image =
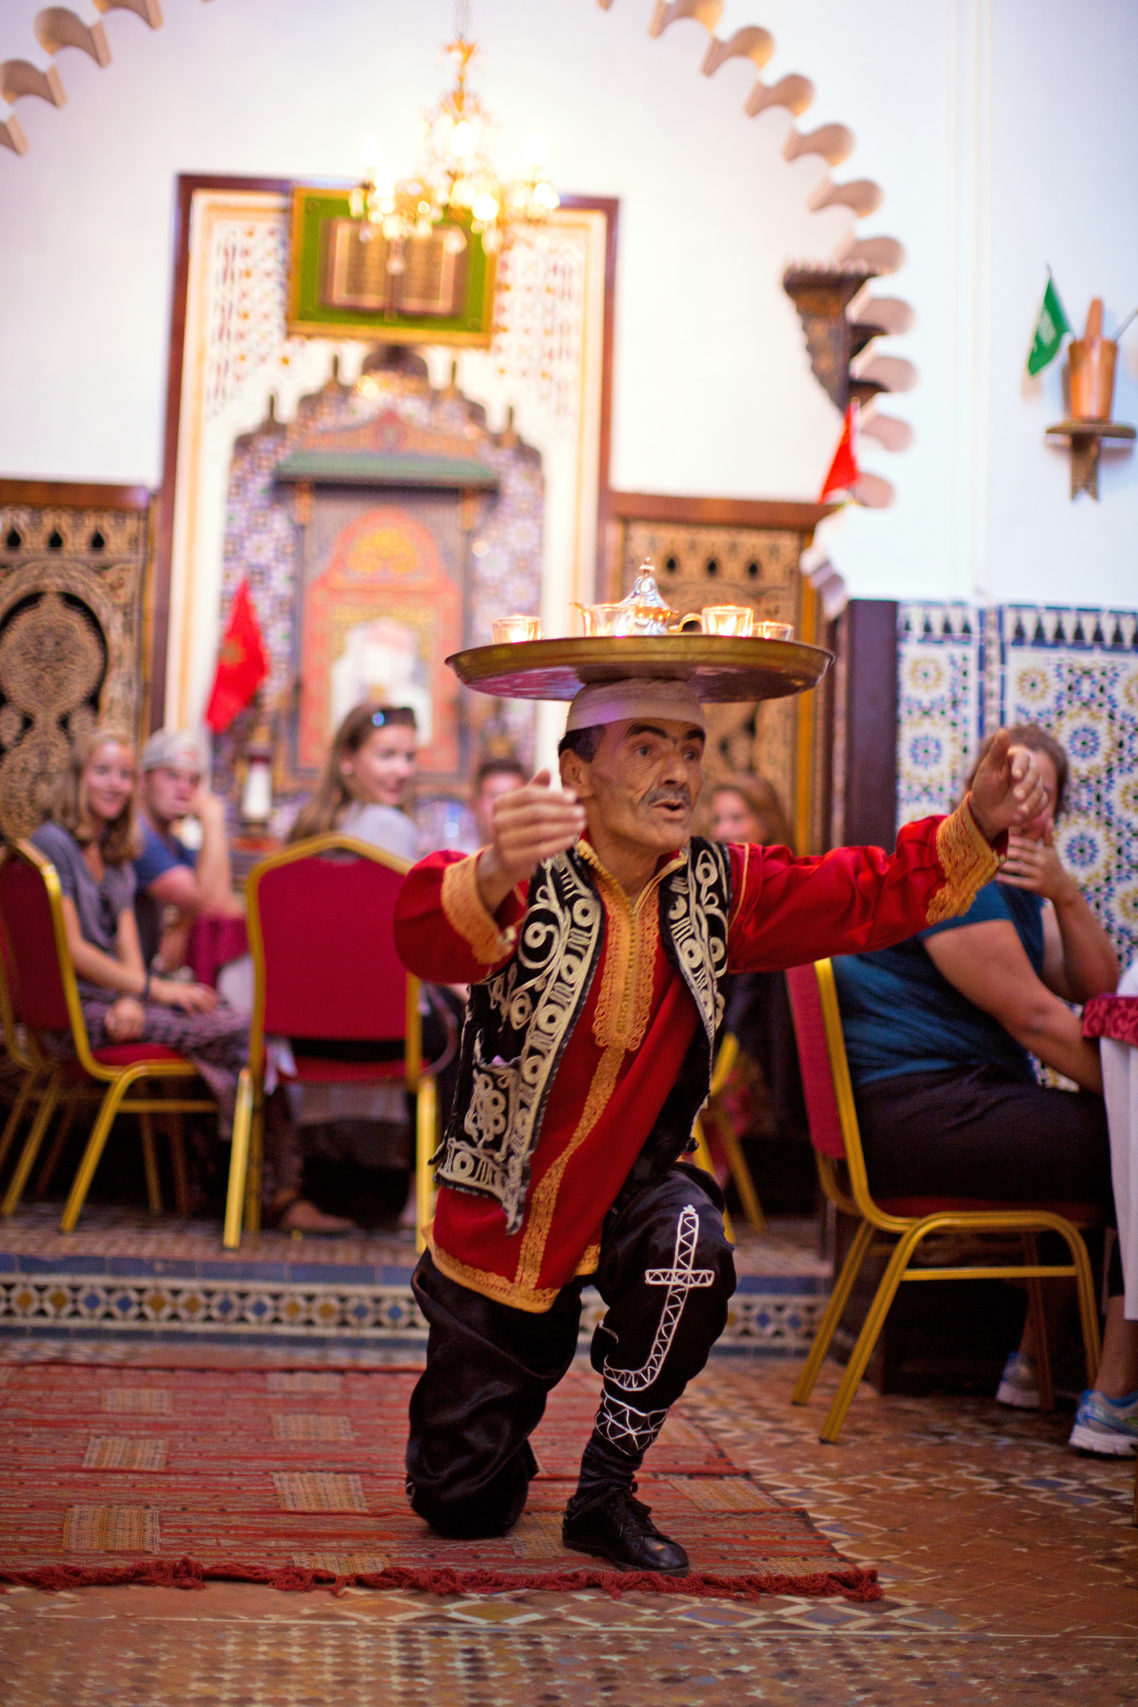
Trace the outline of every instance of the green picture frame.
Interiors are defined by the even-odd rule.
[[[460,218],[444,222],[426,239],[410,239],[404,248],[402,269],[394,273],[386,267],[387,244],[381,232],[351,218],[350,189],[293,185],[291,192],[290,242],[286,323],[289,334],[325,337],[357,337],[373,341],[489,346],[493,338],[496,256],[485,251],[481,236]]]

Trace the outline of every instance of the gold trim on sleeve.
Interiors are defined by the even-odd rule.
[[[979,890],[997,874],[1001,861],[976,824],[968,804],[964,802],[942,821],[936,832],[936,853],[947,880],[931,899],[926,913],[926,923],[931,925],[965,913]]]
[[[476,959],[488,966],[499,964],[512,950],[516,940],[516,929],[512,926],[503,931],[485,906],[477,887],[477,853],[448,866],[442,876],[441,903],[445,918],[452,929],[466,941]]]

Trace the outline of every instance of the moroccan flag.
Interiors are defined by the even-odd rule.
[[[1042,302],[1037,319],[1032,344],[1027,361],[1028,374],[1034,376],[1049,364],[1059,353],[1063,337],[1072,331],[1049,272]]]
[[[219,653],[215,676],[205,715],[206,724],[216,732],[224,731],[238,714],[249,702],[268,673],[268,664],[261,632],[251,598],[247,579],[243,579],[235,594]]]
[[[833,493],[845,492],[850,498],[860,474],[857,458],[857,400],[851,400],[848,404],[838,445],[820,494],[819,502],[825,502]]]

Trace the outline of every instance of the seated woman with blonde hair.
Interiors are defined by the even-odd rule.
[[[136,766],[133,740],[120,730],[102,726],[76,743],[56,791],[52,817],[34,832],[31,843],[53,864],[59,879],[68,947],[75,969],[83,1015],[92,1049],[139,1040],[166,1045],[188,1056],[219,1101],[222,1125],[231,1130],[237,1080],[248,1054],[248,1019],[228,1007],[208,985],[154,975],[144,964],[134,910],[135,879],[132,862],[141,850],[142,838],[136,814]],[[266,1121],[265,1215],[268,1222],[290,1230],[331,1231],[333,1220],[299,1197],[300,1157],[295,1127],[285,1118]],[[59,1038],[61,1049],[71,1040]]]

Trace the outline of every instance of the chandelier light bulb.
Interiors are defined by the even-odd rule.
[[[485,253],[494,254],[508,238],[511,222],[539,222],[560,205],[544,164],[546,144],[539,132],[530,138],[530,157],[536,164],[516,182],[503,178],[487,155],[494,128],[478,97],[467,88],[468,73],[480,50],[467,33],[467,0],[457,0],[454,38],[444,48],[455,81],[423,120],[423,164],[417,174],[398,180],[376,138],[369,137],[364,146],[365,173],[348,198],[352,219],[368,225],[361,237],[380,229],[393,250],[386,265],[394,272],[406,269],[401,245],[411,237],[426,237],[449,216],[465,217],[480,236]],[[450,224],[445,235],[448,251],[456,254],[466,247],[465,234]]]
[[[454,159],[464,161],[469,160],[475,152],[475,134],[472,125],[463,118],[454,126],[449,139],[449,153]]]

